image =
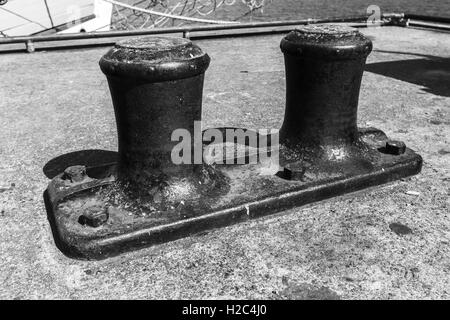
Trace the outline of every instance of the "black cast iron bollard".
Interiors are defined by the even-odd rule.
[[[281,46],[286,58],[287,92],[286,114],[280,137],[280,171],[275,175],[262,175],[257,165],[207,165],[200,162],[177,164],[172,161],[171,156],[178,141],[172,141],[172,133],[179,128],[191,135],[187,154],[198,149],[198,140],[191,138],[199,132],[193,123],[201,118],[203,75],[209,63],[209,57],[187,39],[149,37],[120,42],[100,60],[100,67],[107,76],[115,110],[119,139],[119,163],[89,168],[83,163],[71,167],[51,180],[45,196],[50,219],[60,248],[70,256],[85,259],[99,259],[146,246],[176,239],[209,229],[223,226],[383,183],[418,173],[422,164],[422,158],[399,141],[389,140],[383,132],[374,128],[358,129],[356,123],[359,90],[365,60],[371,49],[371,42],[355,30],[341,27],[321,26],[305,26],[289,34],[282,42]]]
[[[175,165],[171,160],[171,151],[178,142],[171,140],[172,132],[177,129],[187,129],[194,138],[194,121],[200,121],[204,73],[209,65],[210,59],[200,48],[187,39],[167,37],[143,37],[120,42],[100,59],[100,68],[107,75],[115,112],[119,141],[119,156],[118,179],[140,189],[154,186],[167,181],[171,176],[183,177],[192,175],[194,168],[193,164]]]
[[[280,131],[280,143],[293,148],[306,148],[317,149],[318,146],[352,144],[358,141],[358,132],[356,123],[359,92],[362,76],[367,55],[371,52],[372,42],[355,29],[342,26],[320,25],[306,25],[298,28],[287,35],[281,42],[281,48],[285,57],[286,79],[286,109],[284,122]]]

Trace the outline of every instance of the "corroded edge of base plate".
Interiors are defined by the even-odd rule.
[[[422,166],[422,158],[408,148],[400,160],[393,155],[393,165],[388,165],[368,172],[340,178],[306,187],[302,186],[285,188],[284,192],[275,192],[268,186],[266,191],[262,186],[265,195],[254,201],[232,205],[225,209],[208,212],[191,218],[181,218],[177,221],[150,227],[143,225],[128,232],[113,233],[98,238],[84,237],[70,232],[61,221],[57,207],[66,198],[77,193],[111,183],[111,179],[105,173],[114,171],[114,165],[92,168],[87,171],[100,179],[90,178],[82,183],[66,188],[62,188],[55,182],[61,179],[61,175],[54,178],[44,194],[44,198],[55,241],[59,249],[68,256],[73,258],[91,260],[102,259],[153,245],[178,239],[211,229],[225,226],[279,212],[290,208],[299,206],[396,180],[419,173]],[[380,141],[388,138],[381,131],[373,129],[361,134],[375,134]],[[226,172],[228,167],[224,166],[222,170]],[[281,178],[273,176],[274,181]]]

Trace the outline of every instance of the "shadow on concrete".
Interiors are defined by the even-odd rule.
[[[450,97],[450,58],[445,58],[423,55],[416,55],[421,57],[417,59],[412,59],[400,60],[367,64],[365,70],[371,72],[403,81],[425,87],[422,90],[439,96]],[[404,54],[400,52],[391,52],[398,54]],[[403,53],[409,55],[413,55],[415,54]]]
[[[43,169],[44,174],[50,179],[63,172],[67,167],[77,165],[84,165],[89,168],[90,167],[99,167],[111,164],[117,163],[118,152],[103,150],[93,149],[91,150],[87,150],[77,151],[65,154],[57,157],[53,159],[46,163]]]

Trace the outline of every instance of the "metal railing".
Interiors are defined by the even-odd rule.
[[[37,36],[30,36],[8,37],[0,38],[0,53],[2,50],[1,45],[24,43],[28,52],[33,52],[35,49],[34,44],[41,42],[50,42],[73,41],[77,42],[81,40],[116,38],[133,36],[154,35],[163,34],[167,35],[174,34],[180,34],[184,37],[189,38],[201,38],[242,35],[249,35],[281,32],[285,32],[287,27],[291,27],[299,25],[325,23],[351,23],[357,26],[363,27],[367,25],[368,16],[364,15],[362,16],[338,17],[319,19],[309,19],[285,21],[260,22],[250,23],[241,23],[222,25],[213,25],[191,26],[160,28],[156,28],[137,30],[131,30],[64,34],[57,34]],[[382,15],[378,25],[416,26],[450,30],[450,18],[436,17],[432,17],[410,14],[387,13]],[[55,49],[65,47],[57,43],[49,48]],[[83,46],[87,46],[98,45],[99,43],[94,42],[89,44],[84,43]],[[109,44],[104,42],[101,45]]]

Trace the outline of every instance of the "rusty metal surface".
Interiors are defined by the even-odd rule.
[[[275,176],[261,175],[261,164],[231,165],[175,165],[171,162],[170,153],[175,144],[169,137],[176,128],[187,128],[194,135],[193,121],[200,120],[203,76],[210,59],[187,40],[171,38],[146,38],[116,45],[100,60],[100,66],[107,76],[113,100],[119,137],[119,160],[117,166],[96,167],[94,175],[82,167],[71,167],[53,180],[48,189],[46,199],[57,244],[61,250],[69,256],[84,259],[99,259],[146,246],[175,239],[205,230],[230,224],[394,180],[418,173],[422,165],[422,158],[399,142],[391,141],[378,129],[357,129],[356,117],[361,79],[366,58],[372,48],[371,41],[354,29],[338,26],[306,26],[287,35],[280,44],[286,60],[287,88],[286,115],[281,131],[280,159],[282,168]],[[172,69],[174,56],[178,66]]]

